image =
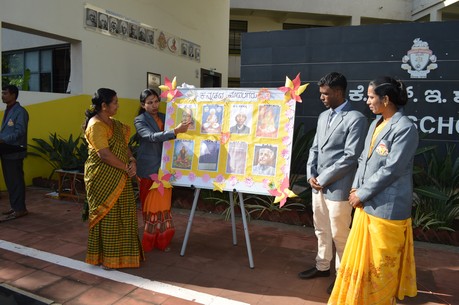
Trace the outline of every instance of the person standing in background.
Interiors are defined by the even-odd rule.
[[[318,240],[318,249],[315,266],[298,274],[301,279],[309,279],[317,277],[330,277],[330,265],[333,258],[333,243],[336,249],[335,270],[339,269],[342,255],[350,229],[352,208],[348,202],[348,196],[357,166],[357,161],[363,149],[364,139],[368,125],[367,120],[363,114],[355,110],[346,98],[347,81],[344,75],[334,72],[326,75],[318,82],[320,93],[320,98],[327,109],[319,115],[316,132],[307,163],[307,177],[312,189],[312,203],[315,234]],[[328,287],[327,292],[331,293],[334,282]]]
[[[18,152],[3,154],[1,156],[1,161],[4,180],[9,194],[10,208],[2,212],[3,218],[0,219],[3,221],[22,217],[28,214],[25,201],[25,184],[23,166],[23,161],[26,156],[28,123],[29,119],[28,112],[17,101],[19,91],[17,87],[13,85],[8,85],[2,88],[2,101],[6,104],[6,108],[3,119],[0,132],[0,143],[4,143],[24,148]]]
[[[359,159],[358,168],[349,197],[349,204],[356,209],[352,228],[344,252],[335,286],[328,302],[329,305],[363,304],[369,305],[374,304],[389,305],[396,304],[396,297],[401,300],[406,296],[415,297],[417,293],[411,213],[413,201],[413,167],[414,157],[418,144],[418,132],[415,125],[402,111],[408,100],[406,87],[402,82],[390,77],[382,77],[369,83],[367,104],[372,112],[378,116],[372,123],[365,141],[365,147]]]
[[[140,95],[140,106],[139,115],[135,118],[134,123],[136,129],[139,142],[139,146],[136,154],[138,165],[138,170],[137,175],[139,179],[140,198],[144,222],[144,231],[142,239],[142,244],[145,251],[151,251],[156,248],[162,251],[170,251],[169,245],[175,233],[171,212],[172,188],[164,188],[164,193],[162,194],[156,189],[149,190],[154,182],[150,176],[158,173],[161,164],[162,146],[164,141],[175,139],[177,134],[186,132],[191,120],[181,122],[172,130],[164,131],[164,115],[159,112],[160,99],[158,93],[151,89],[144,89]]]
[[[137,207],[131,178],[136,176],[136,161],[132,155],[128,145],[130,137],[130,127],[111,117],[116,114],[119,106],[117,96],[114,90],[106,88],[99,88],[93,97],[91,107],[85,113],[86,119],[83,127],[85,137],[88,143],[88,157],[85,165],[84,178],[89,209],[89,224],[88,247],[86,257],[86,263],[94,265],[100,265],[105,269],[132,268],[140,266],[140,261],[144,259],[144,254],[138,234]]]

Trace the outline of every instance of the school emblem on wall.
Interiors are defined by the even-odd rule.
[[[423,41],[419,38],[416,38],[413,42],[412,48],[403,56],[401,68],[407,71],[411,76],[411,78],[427,78],[427,74],[432,70],[436,69],[438,66],[436,62],[437,58],[429,48],[428,43]]]

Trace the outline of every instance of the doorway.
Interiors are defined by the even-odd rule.
[[[201,88],[218,87],[222,87],[221,86],[222,80],[221,82],[222,75],[214,70],[210,70],[204,69],[201,68],[201,72],[200,85]]]

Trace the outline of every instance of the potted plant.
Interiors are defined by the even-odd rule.
[[[28,145],[36,151],[29,151],[28,155],[40,157],[52,166],[52,171],[49,177],[50,180],[56,169],[67,170],[76,170],[80,172],[84,172],[84,164],[88,156],[87,145],[86,141],[80,136],[74,138],[72,134],[66,139],[54,133],[49,136],[48,142],[43,139],[35,138],[31,139],[37,144],[30,144]]]

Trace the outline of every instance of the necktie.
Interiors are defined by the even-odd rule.
[[[336,113],[334,110],[332,110],[329,115],[327,126],[327,128],[329,128]]]

